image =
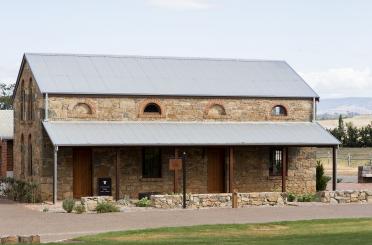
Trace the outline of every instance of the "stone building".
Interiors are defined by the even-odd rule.
[[[186,190],[192,193],[221,193],[236,190],[243,192],[268,191],[287,191],[299,193],[310,193],[315,191],[315,147],[336,147],[339,142],[314,121],[316,106],[319,97],[289,65],[282,61],[124,56],[44,54],[24,54],[14,94],[14,173],[16,177],[39,182],[43,198],[50,200],[97,195],[112,195],[116,198],[127,196],[136,197],[150,193],[167,193],[180,192],[182,187],[182,161],[187,177]]]
[[[13,175],[13,119],[13,110],[0,110],[0,177],[12,177]]]

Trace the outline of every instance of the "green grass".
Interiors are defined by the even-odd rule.
[[[268,223],[264,224],[242,224],[220,225],[209,225],[173,228],[165,228],[117,232],[113,232],[83,237],[76,239],[76,243],[69,242],[69,244],[137,244],[235,244],[279,245],[286,244],[293,244],[297,245],[306,244],[348,245],[355,244],[371,244],[372,238],[372,219],[337,219],[333,220],[318,220]]]

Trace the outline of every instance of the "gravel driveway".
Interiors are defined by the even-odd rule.
[[[235,209],[229,208],[217,208],[194,210],[151,210],[122,213],[100,214],[85,214],[45,213],[28,209],[22,204],[18,204],[3,200],[0,200],[0,235],[24,235],[39,234],[43,242],[56,241],[100,232],[170,226],[186,226],[204,224],[251,223],[257,223],[275,221],[312,219],[331,218],[372,217],[372,204],[355,204],[335,205],[317,204],[300,206],[268,207],[252,207]]]

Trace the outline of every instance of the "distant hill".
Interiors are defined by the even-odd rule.
[[[349,118],[345,118],[344,121],[346,123],[350,122],[355,126],[359,128],[362,127],[366,126],[372,122],[372,115],[359,115]],[[330,129],[334,128],[338,126],[338,119],[331,119],[329,120],[318,120],[319,123],[324,127],[328,129]]]
[[[351,115],[356,115],[361,114],[363,115],[368,114],[372,114],[372,98],[356,97],[347,97],[349,98],[326,99],[321,99],[318,105],[317,111],[320,118],[323,114],[334,115],[332,114],[340,115],[338,114]]]

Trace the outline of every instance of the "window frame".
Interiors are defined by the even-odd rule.
[[[288,116],[288,111],[286,107],[282,105],[277,105],[273,106],[271,111],[271,115],[277,117],[284,117]],[[279,109],[283,110],[284,113],[282,114],[281,115],[280,110],[278,114],[276,112],[276,108],[281,108]]]
[[[158,179],[162,178],[162,151],[161,147],[143,147],[142,150],[142,171],[141,175],[143,179]],[[148,150],[157,150],[158,152],[157,163],[150,162],[150,165],[157,165],[156,168],[159,168],[156,170],[151,169],[148,174],[144,171],[147,171],[146,155]],[[153,168],[155,166],[150,166],[150,168]]]
[[[286,172],[286,176],[288,176],[288,158],[287,149],[284,147],[272,147],[270,150],[269,169],[269,176],[272,177],[278,176],[282,176],[283,165],[286,164],[286,169],[285,167]],[[274,173],[274,162],[277,162],[275,161],[280,161],[280,166],[276,173],[275,171]],[[280,156],[280,159],[276,159],[274,158],[278,156]],[[277,155],[276,151],[280,151],[279,155]]]

